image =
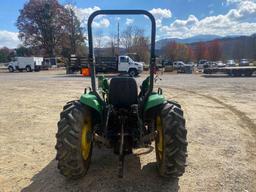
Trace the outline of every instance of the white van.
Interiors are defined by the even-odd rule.
[[[9,63],[8,68],[9,72],[20,71],[26,70],[27,72],[38,71],[40,70],[42,65],[43,59],[43,57],[16,57],[15,60]]]

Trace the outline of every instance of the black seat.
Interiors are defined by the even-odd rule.
[[[120,108],[126,108],[132,105],[133,104],[137,104],[137,84],[134,78],[128,77],[114,77],[116,78],[112,78],[110,82],[109,95],[109,102],[114,106]]]

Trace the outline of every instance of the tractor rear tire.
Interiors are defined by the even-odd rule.
[[[172,104],[170,102],[165,104],[160,112],[156,118],[155,122],[156,122],[157,133],[155,144],[156,157],[159,171],[160,175],[167,178],[177,178],[183,175],[185,171],[187,154],[187,131],[185,127],[185,120],[183,117],[183,112],[177,103]]]
[[[88,122],[92,120],[90,112],[85,106],[78,101],[71,101],[66,104],[63,108],[63,110],[60,115],[60,120],[58,123],[58,131],[56,135],[57,143],[55,147],[57,151],[56,159],[58,162],[58,168],[60,171],[60,173],[69,179],[78,179],[85,175],[88,171],[91,159],[92,149],[92,143],[91,138],[86,140],[90,147],[87,148],[87,154],[85,159],[83,152],[83,146],[82,144],[84,136],[88,138],[88,134],[83,134],[83,128]],[[92,123],[90,122],[90,126],[92,127]]]

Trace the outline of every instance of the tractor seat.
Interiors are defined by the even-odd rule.
[[[138,103],[137,98],[138,97],[137,90],[137,84],[134,78],[128,77],[114,77],[116,78],[112,78],[110,82],[109,95],[109,101],[114,107],[121,108],[125,108],[129,107],[134,104],[136,104]]]

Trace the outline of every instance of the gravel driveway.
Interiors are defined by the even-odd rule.
[[[64,191],[132,191],[201,191],[229,191],[256,191],[256,78],[230,78],[223,76],[206,77],[199,75],[185,75],[165,74],[160,77],[164,80],[157,82],[156,87],[162,87],[166,97],[174,99],[181,103],[184,110],[187,123],[189,145],[188,150],[188,166],[184,175],[178,180],[165,181],[157,175],[154,152],[141,156],[131,155],[125,158],[125,174],[123,179],[117,178],[117,156],[113,155],[111,151],[94,148],[92,163],[87,175],[83,179],[76,181],[68,181],[57,172],[55,157],[55,142],[56,126],[62,106],[69,100],[78,99],[85,87],[89,87],[90,80],[76,76],[65,76],[63,71],[45,71],[37,73],[0,73],[0,188],[0,192],[11,191],[45,191],[49,192]],[[140,83],[145,75],[137,79]]]

